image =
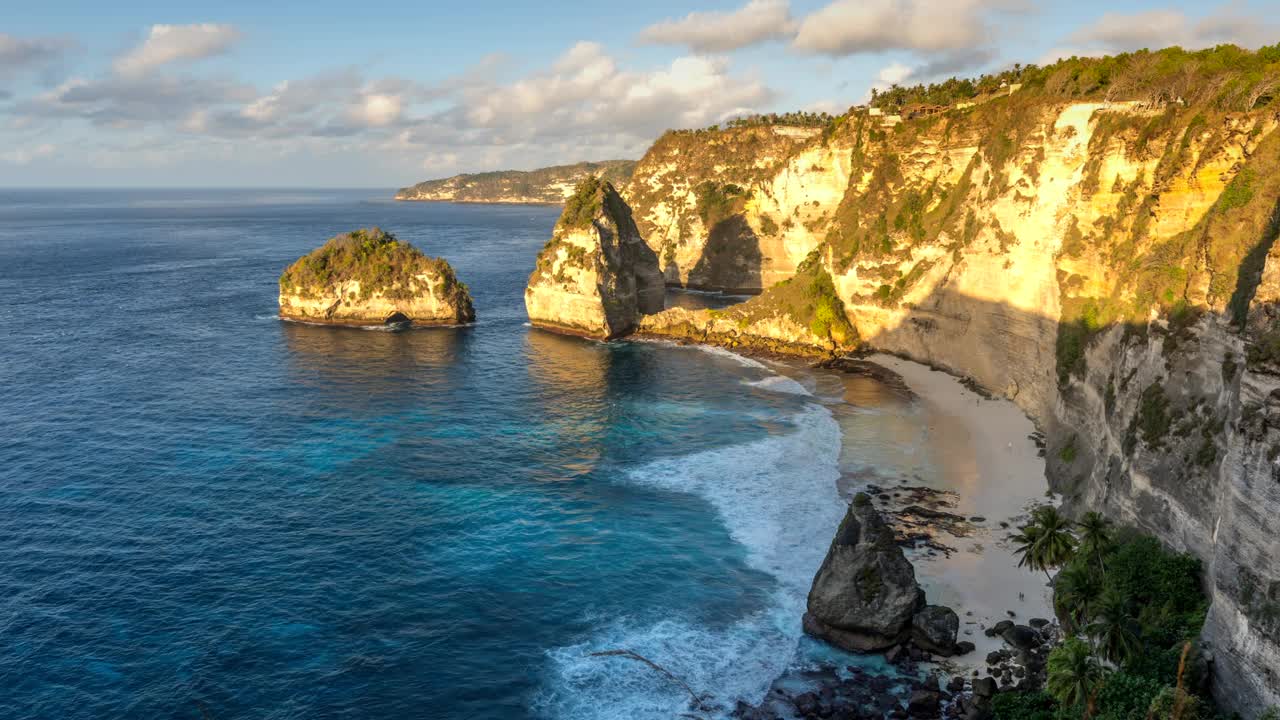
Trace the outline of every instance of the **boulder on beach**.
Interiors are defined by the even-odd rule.
[[[454,325],[472,322],[475,316],[468,288],[458,280],[451,266],[444,259],[428,257],[411,245],[378,228],[357,230],[334,237],[320,247],[291,264],[279,278],[279,313],[281,318],[314,323],[356,325]]]
[[[913,616],[911,632],[913,642],[919,647],[929,652],[944,656],[956,655],[956,641],[959,628],[959,616],[950,608],[938,605],[927,605]]]
[[[859,652],[884,650],[901,641],[907,633],[916,610],[923,605],[912,566],[895,540],[893,533],[872,505],[869,496],[860,492],[851,503],[812,585],[803,622],[805,631],[843,649]]]

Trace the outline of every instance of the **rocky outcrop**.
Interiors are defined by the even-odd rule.
[[[913,616],[923,603],[923,594],[916,583],[914,569],[896,542],[892,531],[876,511],[867,495],[859,494],[853,500],[814,579],[803,621],[806,632],[847,650],[861,652],[881,650],[894,646],[903,640],[911,624]]]
[[[354,231],[335,237],[288,267],[279,278],[279,312],[282,319],[327,324],[364,325],[400,324],[427,325],[457,325],[474,321],[475,315],[468,288],[458,280],[451,266],[443,258],[429,258],[412,246],[377,228]]]
[[[617,184],[629,180],[636,163],[630,160],[610,160],[544,168],[530,171],[501,171],[453,176],[449,178],[425,181],[398,191],[394,199],[405,201],[431,201],[479,203],[563,204],[572,194],[575,188],[584,178],[596,176]]]
[[[775,354],[809,356],[830,356],[848,352],[857,348],[858,333],[851,323],[829,275],[816,258],[811,262],[802,264],[792,276],[747,302],[719,310],[692,310],[675,308],[641,319],[640,332],[647,335]]]
[[[1232,58],[1215,70],[1176,51],[1114,63],[1106,93],[1076,86],[1086,59],[1042,72],[1017,93],[901,123],[855,109],[821,130],[780,134],[780,128],[739,128],[668,136],[643,159],[627,189],[641,226],[662,261],[667,281],[730,288],[743,286],[741,269],[759,257],[759,287],[768,288],[816,256],[862,347],[891,352],[954,371],[1019,404],[1046,434],[1049,483],[1073,511],[1097,509],[1204,560],[1212,603],[1203,636],[1214,655],[1215,692],[1226,707],[1249,717],[1280,700],[1280,434],[1280,249],[1280,98],[1241,69],[1267,63],[1241,50],[1205,51]],[[644,331],[730,344],[781,335],[790,347],[830,353],[830,338],[802,331],[803,322],[746,333],[757,318],[742,307],[711,313],[666,313],[646,321]],[[1173,88],[1171,76],[1152,76],[1150,60],[1182,65],[1190,84]],[[726,221],[751,230],[720,236],[709,230]]]
[[[553,236],[540,253],[525,292],[525,303],[530,322],[537,327],[600,339],[609,339],[627,335],[637,328],[643,315],[663,310],[665,290],[655,255],[640,237],[628,206],[609,182],[593,177],[579,185],[556,225]]]
[[[928,605],[918,611],[912,618],[911,635],[913,643],[921,649],[939,655],[950,656],[957,653],[957,637],[959,629],[959,618],[956,612],[948,607],[936,605]]]

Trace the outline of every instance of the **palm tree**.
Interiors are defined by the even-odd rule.
[[[1066,707],[1076,707],[1090,702],[1104,678],[1104,669],[1092,655],[1088,644],[1078,638],[1072,637],[1050,653],[1047,664],[1047,690]]]
[[[1030,523],[1021,527],[1018,533],[1012,538],[1016,546],[1015,554],[1019,556],[1018,567],[1027,567],[1045,572],[1047,578],[1052,579],[1048,569],[1061,566],[1071,559],[1075,549],[1076,540],[1070,529],[1072,524],[1053,507],[1047,505],[1036,508],[1032,513],[1032,519]]]
[[[1116,663],[1121,663],[1133,657],[1141,648],[1141,641],[1137,633],[1136,624],[1131,616],[1127,600],[1116,591],[1108,590],[1097,603],[1093,621],[1087,629],[1087,633],[1094,639],[1105,658]]]
[[[1058,575],[1054,581],[1054,603],[1056,612],[1072,630],[1083,628],[1090,619],[1096,603],[1102,594],[1102,585],[1091,569],[1079,563],[1069,563]]]
[[[1080,536],[1080,548],[1087,558],[1095,559],[1099,568],[1105,576],[1104,556],[1111,547],[1112,542],[1111,523],[1097,511],[1090,511],[1085,514],[1077,524]]]

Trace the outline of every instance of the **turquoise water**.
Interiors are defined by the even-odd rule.
[[[0,718],[668,718],[688,707],[685,692],[640,663],[590,653],[625,648],[654,659],[729,710],[736,699],[756,700],[796,658],[804,594],[843,510],[836,492],[840,431],[830,411],[795,381],[725,353],[650,343],[594,343],[529,329],[521,303],[524,281],[557,216],[555,208],[390,204],[387,193],[243,191],[16,192],[0,192],[0,419]],[[337,232],[376,224],[451,262],[473,291],[479,322],[472,327],[391,333],[282,323],[275,318],[275,279],[284,266]],[[715,298],[683,296],[681,304],[715,302]]]

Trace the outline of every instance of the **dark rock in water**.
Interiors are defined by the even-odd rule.
[[[912,566],[895,541],[893,531],[887,526],[866,495],[859,492],[851,504],[816,575],[808,597],[808,609],[803,620],[805,631],[845,650],[861,652],[883,650],[899,642],[905,634],[917,607],[919,592]]]
[[[956,693],[960,692],[964,689],[966,682],[963,676],[953,676],[948,682],[946,686],[947,690],[952,693]]]
[[[1032,618],[1027,622],[1030,626],[1038,630],[1042,629],[1050,624],[1049,620],[1042,618]]]
[[[998,665],[1007,658],[1007,653],[1002,650],[998,650],[988,653],[986,659],[987,665]]]
[[[815,714],[818,708],[818,698],[813,692],[809,692],[797,696],[794,700],[794,704],[798,713],[803,716],[807,716]]]
[[[1006,620],[1002,620],[995,625],[994,627],[987,631],[989,637],[1001,636],[1015,625],[1013,622]]]
[[[928,605],[915,614],[912,621],[912,638],[916,645],[923,649],[936,654],[947,656],[954,654],[959,626],[959,617],[951,608],[937,605]]]
[[[908,655],[906,648],[902,645],[896,645],[888,650],[885,654],[886,661],[891,664],[897,664],[907,659]]]
[[[925,689],[917,689],[911,694],[908,704],[908,711],[911,716],[917,718],[939,718],[940,702],[940,696],[938,692]]]
[[[989,698],[995,695],[997,688],[995,679],[989,677],[977,679],[973,681],[973,692],[976,697],[985,698]]]
[[[971,641],[964,640],[957,643],[955,647],[955,655],[965,655],[975,651],[977,646]]]
[[[881,675],[874,675],[869,678],[868,682],[868,686],[874,693],[885,693],[894,686],[894,679]]]
[[[1028,651],[1034,648],[1040,644],[1040,636],[1035,630],[1027,626],[1019,625],[1013,625],[1000,633],[1003,640],[1013,648],[1023,651]]]

